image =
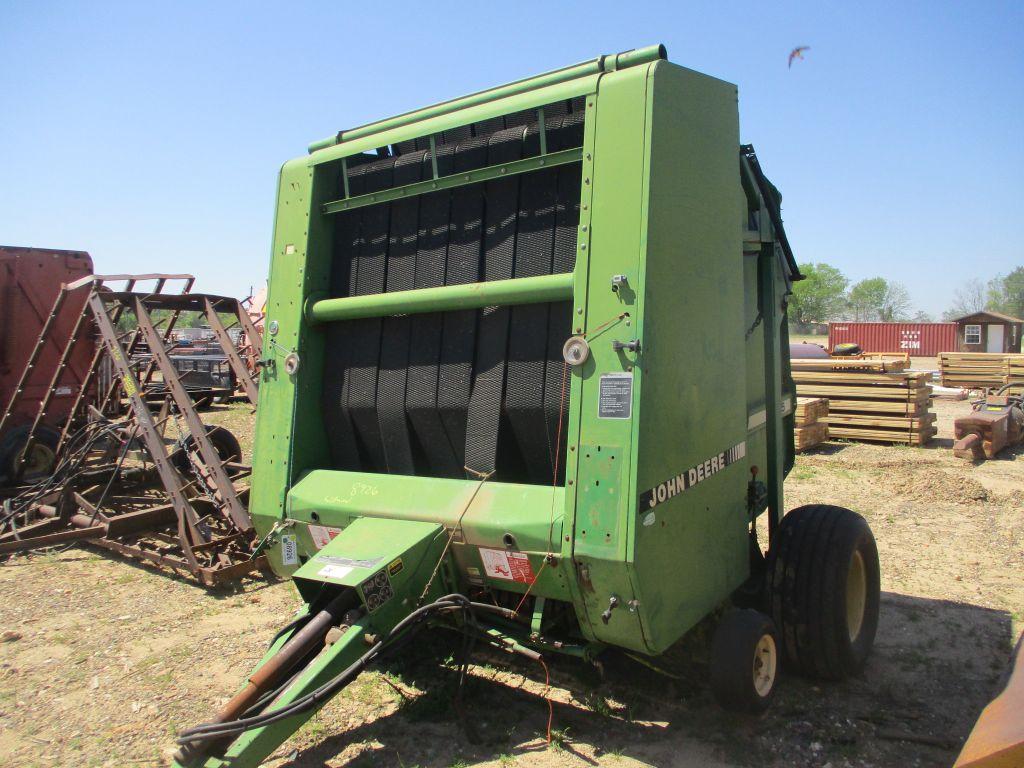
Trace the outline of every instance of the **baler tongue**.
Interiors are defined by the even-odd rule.
[[[183,732],[175,765],[187,767],[256,766],[388,647],[390,640],[418,627],[431,616],[450,611],[474,610],[466,598],[455,596],[440,599],[441,581],[432,577],[444,552],[446,537],[438,524],[404,520],[361,518],[352,523],[294,574],[295,583],[306,604],[304,613],[281,631],[242,689],[211,722]]]

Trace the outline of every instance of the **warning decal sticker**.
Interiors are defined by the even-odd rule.
[[[490,577],[529,584],[534,583],[535,575],[526,553],[480,547],[479,550],[486,575]]]
[[[631,373],[610,373],[601,375],[599,383],[598,417],[604,419],[629,419],[631,415],[631,408],[633,377]]]
[[[315,525],[309,525],[308,529],[313,542],[317,549],[321,549],[327,545],[330,541],[341,532],[340,529],[331,528]]]
[[[337,565],[345,566],[350,568],[355,567],[367,569],[371,569],[379,563],[382,558],[358,559],[334,555],[320,554],[316,556],[317,561]]]
[[[281,536],[281,545],[282,561],[284,565],[294,565],[298,564],[298,560],[297,543],[295,535],[286,534]]]
[[[350,574],[353,569],[350,567],[333,564],[328,564],[319,570],[317,575],[323,577],[334,579],[343,579]]]
[[[372,613],[393,597],[394,593],[386,570],[382,570],[359,585],[363,595],[368,611]]]

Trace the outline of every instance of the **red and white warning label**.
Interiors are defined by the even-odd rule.
[[[315,525],[309,525],[308,527],[311,538],[314,545],[318,550],[323,548],[336,536],[342,531],[339,529]]]
[[[486,575],[491,577],[530,584],[534,582],[535,576],[528,557],[525,553],[480,547],[479,550]]]

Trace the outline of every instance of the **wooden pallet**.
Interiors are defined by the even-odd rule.
[[[915,445],[924,445],[934,437],[937,431],[936,427],[929,427],[922,430],[910,432],[901,430],[875,429],[852,427],[834,427],[830,425],[829,430],[830,438],[855,440],[860,441],[893,443]]]
[[[871,400],[896,400],[906,402],[927,402],[932,392],[931,386],[906,389],[891,387],[860,387],[814,383],[810,384],[797,383],[797,391],[799,396],[828,398],[830,402],[834,399],[861,398]]]
[[[950,353],[940,353],[939,359],[941,380],[944,386],[961,387],[972,389],[987,389],[998,388],[1009,381],[1011,367],[1024,366],[1024,355],[1016,354],[981,353]]]
[[[791,371],[853,371],[894,372],[903,371],[909,368],[909,358],[899,357],[892,358],[874,357],[860,357],[856,358],[802,359],[791,360]]]
[[[797,388],[798,397],[826,397],[829,402],[829,414],[821,419],[828,424],[829,437],[895,443],[924,444],[935,435],[935,416],[930,412],[931,376],[929,372],[907,371],[900,360],[851,360],[859,365],[831,366],[834,361],[795,361],[793,375]],[[816,367],[804,363],[820,363]]]
[[[814,398],[798,397],[794,415],[797,426],[809,426],[816,423],[821,419],[828,415],[829,409],[829,400],[820,397]]]
[[[796,452],[800,453],[823,443],[829,438],[829,425],[824,422],[818,422],[805,426],[799,426],[794,429],[794,443]]]
[[[871,413],[835,414],[831,413],[827,418],[828,426],[845,427],[860,426],[874,428],[882,428],[903,429],[909,431],[918,431],[935,423],[935,413],[927,413],[921,416],[909,418],[904,416],[881,416]]]
[[[898,400],[860,399],[829,399],[829,413],[844,412],[863,412],[866,406],[870,412],[882,414],[900,414],[906,416],[919,416],[928,411],[930,404],[928,397],[917,400],[908,401]]]
[[[883,372],[835,371],[825,369],[818,371],[794,370],[792,374],[795,383],[813,383],[817,382],[858,386],[866,384],[904,388],[927,386],[931,377],[931,373],[926,371],[916,372],[903,372],[887,373]]]
[[[1011,385],[1007,394],[1024,395],[1024,355],[1007,355],[1004,383]]]

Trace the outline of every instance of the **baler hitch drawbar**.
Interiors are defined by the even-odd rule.
[[[399,641],[423,629],[431,618],[443,618],[449,621],[457,614],[463,619],[462,628],[469,640],[489,637],[476,619],[476,612],[490,613],[512,620],[516,618],[515,611],[491,604],[474,602],[462,594],[449,594],[414,610],[383,636],[355,631],[364,611],[352,607],[354,594],[347,591],[337,595],[317,615],[300,618],[281,631],[291,635],[283,646],[249,678],[247,686],[228,702],[213,721],[182,731],[177,740],[180,748],[174,759],[184,766],[192,766],[241,734],[293,718],[311,714],[339,692],[369,666],[382,660]],[[342,654],[345,643],[370,647],[344,669],[313,690],[278,708],[273,707],[283,692],[305,671],[305,667],[322,656]],[[540,654],[518,646],[502,644],[500,648],[522,653],[532,659],[540,659]],[[306,666],[299,664],[308,658]]]

